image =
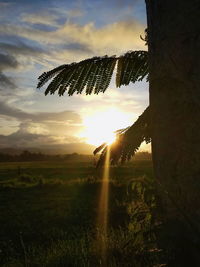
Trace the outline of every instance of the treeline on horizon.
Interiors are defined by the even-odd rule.
[[[67,161],[84,162],[88,162],[95,159],[93,155],[88,155],[75,153],[67,154],[56,154],[54,155],[46,154],[39,152],[31,152],[27,150],[25,150],[19,154],[0,153],[0,162],[17,162],[36,161]],[[151,154],[152,153],[146,152],[137,152],[135,156],[134,155],[133,160],[150,160],[152,159]]]

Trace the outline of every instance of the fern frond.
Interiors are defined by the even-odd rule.
[[[148,144],[151,140],[150,127],[150,109],[148,106],[147,108],[139,117],[133,125],[124,129],[121,129],[116,132],[117,136],[116,140],[113,144],[109,145],[110,153],[110,160],[111,164],[116,164],[119,162],[123,163],[126,161],[130,160],[131,158],[139,148],[142,142],[144,141]],[[109,146],[104,144],[99,147],[95,149],[94,154],[98,153],[98,152],[102,151],[98,162],[97,167],[103,165],[105,161],[105,157],[108,147]]]
[[[127,85],[131,82],[141,81],[148,73],[148,55],[146,51],[131,51],[119,57],[113,56],[95,57],[88,59],[82,61],[77,63],[67,64],[58,67],[48,72],[43,73],[39,78],[39,81],[37,87],[40,88],[51,79],[54,78],[50,83],[45,91],[45,95],[50,94],[54,94],[57,90],[60,97],[67,91],[69,97],[75,93],[82,93],[85,87],[86,94],[105,92],[109,85],[117,62],[116,85],[118,88],[122,85]]]
[[[127,85],[131,82],[135,83],[136,81],[140,81],[144,79],[144,77],[148,75],[149,70],[148,69],[148,52],[144,51],[129,51],[131,52],[127,52],[124,56],[119,57],[117,70],[116,79],[116,86],[119,87],[122,85]]]
[[[37,87],[37,88],[41,88],[44,84],[54,77],[55,75],[59,73],[64,69],[65,69],[67,65],[65,64],[63,65],[62,65],[58,67],[54,68],[54,69],[47,72],[45,72],[41,75],[40,75],[38,79],[39,79],[39,81]]]
[[[98,94],[101,91],[105,91],[108,86],[116,64],[117,58],[114,56],[111,57],[105,56],[103,57],[95,57],[81,61],[82,62],[63,65],[51,71],[43,73],[39,78],[39,81],[37,87],[40,88],[50,79],[53,78],[53,79],[48,86],[44,94],[53,94],[57,91],[60,96],[64,94],[67,90],[69,97],[75,93],[81,93],[86,87],[86,94],[91,94],[94,88],[94,93]]]

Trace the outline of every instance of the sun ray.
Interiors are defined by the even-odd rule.
[[[109,182],[110,162],[110,148],[108,147],[106,154],[104,169],[102,180],[100,196],[99,201],[99,205],[97,223],[97,240],[99,244],[101,257],[102,259],[103,266],[107,265],[106,264],[107,258],[107,249],[108,229],[108,213],[109,193]]]

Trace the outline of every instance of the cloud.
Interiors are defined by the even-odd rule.
[[[4,95],[6,95],[8,90],[12,90],[18,87],[16,85],[13,78],[8,76],[3,73],[3,71],[11,69],[15,69],[18,68],[19,64],[15,58],[11,55],[0,53],[0,91],[3,92]]]
[[[13,44],[4,42],[0,42],[0,92],[0,96],[8,97],[13,96],[19,93],[20,89],[17,83],[16,71],[21,71],[19,70],[27,71],[29,67],[30,68],[32,60],[33,61],[39,61],[40,59],[41,54],[43,53],[41,49],[31,47],[21,42],[16,43],[18,44]],[[8,74],[7,75],[6,71],[13,72]],[[13,74],[14,71],[14,76]],[[15,89],[14,91],[12,90]]]
[[[120,21],[99,27],[95,26],[93,22],[82,24],[74,23],[69,21],[50,30],[34,28],[34,25],[26,24],[27,25],[1,24],[0,27],[0,35],[3,35],[5,38],[12,37],[14,43],[4,42],[0,42],[0,49],[13,56],[16,56],[22,69],[34,68],[33,64],[38,63],[44,67],[42,71],[45,70],[50,69],[59,64],[75,62],[82,60],[89,57],[115,54],[119,55],[129,50],[140,49],[144,49],[144,42],[140,39],[140,35],[144,32],[144,25],[132,19],[124,21]],[[66,11],[75,15],[73,10]],[[36,44],[33,46],[28,45],[31,42]],[[81,11],[77,11],[77,16],[79,12],[81,16]],[[23,39],[23,41],[18,41]]]
[[[72,43],[61,45],[61,54],[63,50],[68,51],[73,51],[71,52],[76,53],[80,51],[80,52],[84,53],[84,52],[88,53],[92,53],[92,51],[86,44],[82,44],[77,42],[73,42],[75,43]],[[58,50],[60,50],[60,48],[58,45]]]
[[[80,17],[84,15],[84,11],[79,8],[75,8],[68,10],[63,12],[63,11],[59,9],[59,12],[64,14],[66,13],[68,17],[69,18]]]
[[[57,136],[50,135],[39,133],[31,133],[28,128],[26,129],[25,127],[31,127],[27,125],[21,125],[19,130],[11,134],[6,136],[4,135],[0,135],[0,148],[11,147],[25,147],[36,147],[47,146],[65,144],[70,143],[75,140],[75,138],[72,137],[66,138],[65,142],[61,142],[64,141]],[[81,141],[77,139],[76,139],[76,143],[77,142]]]
[[[83,16],[84,12],[84,11],[79,8],[74,8],[66,10],[64,9],[53,7],[52,8],[48,8],[47,10],[35,13],[22,13],[21,16],[21,21],[26,23],[33,24],[40,24],[49,26],[54,27],[58,27],[59,25],[58,21],[62,19],[64,19],[68,21],[70,21],[70,19],[79,17]]]
[[[18,38],[16,38],[15,43],[1,42],[0,43],[0,49],[4,51],[13,55],[17,55],[32,56],[38,56],[44,53],[45,51],[42,49],[35,46],[34,47],[26,44],[21,41],[18,40]]]
[[[13,78],[9,77],[5,75],[1,72],[0,73],[0,91],[4,91],[5,95],[6,94],[6,90],[8,89],[10,90],[11,88],[11,90],[15,88],[16,88],[16,86],[14,82],[13,83]]]
[[[19,131],[16,132],[12,134],[6,136],[4,135],[0,135],[0,152],[6,148],[8,152],[8,148],[24,150],[25,149],[27,149],[31,151],[40,151],[44,153],[50,153],[54,154],[61,153],[73,153],[75,152],[83,154],[92,154],[95,148],[94,146],[81,142],[80,139],[69,136],[67,137],[63,140],[56,136],[50,136],[39,134],[33,134],[19,130]]]
[[[23,111],[20,109],[7,104],[7,103],[0,102],[0,118],[10,120],[15,122],[17,119],[18,123],[15,127],[11,126],[13,130],[10,134],[6,135],[0,135],[0,148],[13,146],[16,147],[41,147],[54,145],[56,147],[62,144],[65,145],[71,143],[82,143],[81,139],[73,135],[75,131],[82,128],[81,121],[82,121],[79,115],[72,111],[64,111],[55,113],[51,112],[30,113]]]
[[[45,12],[38,14],[23,14],[21,15],[21,19],[24,23],[25,22],[32,24],[40,24],[54,26],[58,26],[57,20],[58,18],[59,17],[54,14],[52,14]]]
[[[23,74],[30,69],[34,67],[34,63],[35,64],[39,63],[43,65],[48,65],[48,55],[47,51],[43,48],[39,47],[39,45],[35,46],[27,44],[19,39],[19,37],[15,36],[12,38],[12,42],[4,41],[0,42],[0,50],[2,54],[6,55],[14,60],[15,60],[13,67],[15,66],[17,61],[17,70],[19,71],[23,71]],[[10,66],[11,68],[11,63]]]
[[[50,134],[45,130],[41,124],[29,122],[24,122],[19,125],[19,129],[13,133],[6,135],[0,135],[0,150],[11,147],[21,149],[28,149],[32,150],[34,148],[38,149],[43,152],[48,153],[50,152],[55,153],[72,153],[76,152],[80,153],[91,154],[95,147],[82,142],[80,138],[73,136],[68,135],[62,136]]]
[[[140,34],[142,34],[144,30],[144,25],[143,25],[132,19],[133,20],[121,21],[114,23],[98,28],[92,23],[88,23],[84,25],[80,25],[75,23],[66,23],[55,30],[49,32],[29,27],[23,27],[15,25],[0,25],[0,33],[11,35],[15,35],[23,37],[33,41],[37,41],[38,43],[47,45],[48,44],[54,45],[61,44],[72,44],[74,43],[87,46],[89,50],[96,54],[115,53],[119,54],[128,50],[133,49],[139,49],[144,48],[144,42],[140,38]]]
[[[11,55],[0,53],[0,70],[10,69],[14,68],[14,69],[18,67],[19,65],[19,64],[15,58],[16,57],[14,57]]]
[[[143,30],[143,26],[132,19],[128,21],[123,21],[110,24],[100,28],[96,28],[92,22],[83,26],[82,25],[72,24],[67,23],[55,33],[59,37],[63,36],[67,36],[67,40],[69,41],[87,45],[88,48],[93,51],[93,53],[99,54],[116,53],[118,54],[126,51],[132,49],[136,49],[145,45],[143,43],[139,37]]]
[[[79,115],[76,112],[72,111],[64,111],[55,113],[47,112],[34,113],[30,113],[23,111],[19,108],[13,107],[4,102],[0,101],[0,115],[1,115],[17,119],[21,121],[26,120],[34,122],[47,122],[45,121],[54,122],[63,122],[71,124],[76,123],[76,124],[81,123],[81,119]]]

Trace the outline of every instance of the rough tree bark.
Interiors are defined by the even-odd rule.
[[[187,225],[200,241],[200,0],[146,0],[148,28],[148,37],[150,68],[150,100],[152,131],[152,149],[154,169],[156,178],[160,184],[166,217],[171,220],[179,220]],[[164,191],[168,193],[168,200],[164,196]]]

